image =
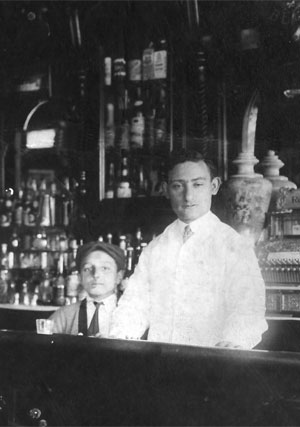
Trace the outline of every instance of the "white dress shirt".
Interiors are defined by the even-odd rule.
[[[222,341],[228,341],[246,348],[253,348],[261,339],[261,335],[268,328],[265,319],[265,287],[254,251],[247,241],[233,229],[219,220],[213,213],[209,212],[189,225],[194,234],[183,244],[183,235],[185,224],[177,219],[169,226],[143,250],[134,273],[130,278],[125,291],[112,318],[111,337],[138,339],[149,327],[148,340],[202,346],[213,346]]]
[[[102,300],[98,310],[99,330],[102,336],[108,336],[109,331],[111,322],[112,312],[116,307],[117,299],[116,294],[113,294]],[[90,298],[88,294],[86,297],[87,303],[87,326],[89,326],[94,315],[96,308],[94,303],[94,299]]]

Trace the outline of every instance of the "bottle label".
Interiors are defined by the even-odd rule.
[[[139,59],[133,59],[128,62],[128,68],[129,80],[132,81],[141,81],[142,79],[142,61]]]
[[[106,191],[105,196],[106,199],[113,199],[114,197],[114,191],[111,189],[110,189]]]
[[[114,77],[123,78],[126,76],[126,62],[124,58],[116,58],[114,61]]]
[[[141,148],[143,147],[144,136],[145,126],[145,121],[144,116],[141,114],[132,118],[131,123],[131,141],[132,145]]]
[[[107,109],[107,118],[105,132],[105,144],[106,148],[113,147],[114,147],[115,141],[115,136],[114,117],[114,104],[112,103],[108,103],[106,107]]]
[[[152,48],[148,48],[143,50],[143,62],[142,66],[143,70],[143,81],[155,79],[154,78],[154,49]]]
[[[105,74],[104,78],[104,82],[106,86],[111,86],[112,82],[112,62],[111,57],[106,57],[104,60],[104,65],[105,71],[104,69]]]
[[[156,51],[154,54],[154,79],[166,79],[167,77],[167,51],[163,50],[161,51]]]
[[[120,182],[117,189],[117,198],[130,198],[132,195],[132,190],[131,190],[129,182]]]
[[[121,136],[120,145],[121,149],[128,150],[129,150],[129,141],[130,127],[128,121],[125,121],[121,126]]]
[[[11,269],[15,267],[15,256],[14,252],[10,251],[8,254],[8,268]]]

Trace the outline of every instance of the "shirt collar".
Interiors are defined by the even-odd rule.
[[[107,308],[109,308],[113,306],[116,306],[116,303],[117,297],[115,293],[112,294],[100,301],[99,302],[103,303],[103,305]],[[96,301],[88,295],[86,297],[87,303],[91,303],[98,302]]]
[[[208,212],[195,220],[188,224],[178,219],[178,223],[179,229],[181,234],[183,234],[184,230],[187,225],[189,225],[193,233],[195,233],[206,228],[209,223],[210,222],[213,215],[211,211],[208,211]]]

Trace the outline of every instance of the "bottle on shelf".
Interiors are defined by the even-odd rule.
[[[11,280],[8,288],[7,299],[7,303],[10,304],[15,304],[16,289],[16,285],[14,281],[12,280]]]
[[[59,202],[57,204],[57,209],[58,213],[57,218],[57,223],[65,227],[69,227],[71,219],[73,215],[74,200],[70,185],[70,178],[66,176],[62,181],[62,185],[60,195],[58,198]]]
[[[133,261],[134,248],[130,246],[128,248],[127,246],[126,257],[126,266],[123,278],[121,282],[120,289],[121,292],[123,292],[126,288],[128,281],[129,278],[133,272],[134,268],[133,263],[134,259]]]
[[[140,87],[137,87],[135,97],[132,101],[133,106],[132,111],[130,127],[130,146],[131,150],[139,150],[143,149],[144,145],[145,125],[145,119],[143,109],[144,105],[143,104],[142,92]]]
[[[168,67],[168,59],[167,42],[165,38],[161,38],[157,46],[157,49],[155,49],[153,61],[154,63],[153,68],[154,66],[154,79],[157,80],[161,80],[162,82],[166,81],[167,77]]]
[[[38,304],[43,305],[50,305],[53,299],[53,295],[52,278],[49,269],[45,269],[44,272],[41,282],[39,286],[39,291]]]
[[[129,171],[128,159],[126,156],[122,156],[121,164],[120,177],[118,181],[117,192],[116,191],[117,198],[129,198],[132,196],[132,192],[130,176]]]
[[[133,87],[137,84],[141,85],[140,84],[142,80],[142,50],[140,44],[140,34],[137,33],[137,29],[134,23],[130,23],[129,34],[128,58],[128,78],[129,86]],[[135,18],[138,19],[138,17]]]
[[[104,85],[110,87],[112,83],[112,60],[111,56],[105,56],[104,61]]]
[[[34,289],[30,303],[31,306],[36,306],[38,305],[38,301],[39,293],[38,287],[37,285]]]
[[[124,252],[125,255],[126,253],[126,237],[125,235],[121,235],[119,238],[119,244],[120,250],[121,248]]]
[[[128,91],[126,88],[124,95],[124,108],[121,112],[120,115],[121,115],[118,133],[117,140],[117,146],[119,146],[122,154],[129,153],[130,149],[130,133],[129,112],[129,108],[128,103],[129,105],[128,95]]]
[[[60,253],[58,262],[57,273],[53,283],[53,301],[54,305],[61,306],[65,305],[66,300],[65,297],[66,280],[65,267],[65,262],[64,258],[63,253]]]
[[[0,262],[1,260],[1,264],[0,268],[5,270],[9,268],[8,255],[8,244],[6,243],[2,243],[1,246],[1,255]]]
[[[8,227],[12,225],[13,211],[13,203],[12,199],[13,191],[12,189],[7,189],[3,198],[0,199],[0,226],[3,227]]]
[[[167,122],[166,99],[166,91],[162,86],[159,90],[159,94],[157,106],[155,112],[154,129],[155,129],[154,133],[155,137],[154,147],[154,151],[159,154],[166,154],[170,148],[167,145],[167,137],[166,139],[167,131]]]
[[[46,193],[42,195],[40,199],[41,201],[40,209],[40,213],[39,222],[40,226],[47,227],[51,226],[51,212],[50,195],[47,193]]]
[[[16,251],[16,250],[20,249],[20,238],[18,233],[17,232],[16,228],[14,228],[9,240],[9,244],[12,249]]]
[[[145,197],[148,195],[149,183],[145,173],[145,169],[143,164],[141,162],[138,166],[137,171],[136,185],[136,189],[135,196],[138,197]]]
[[[5,304],[8,302],[8,296],[9,282],[9,278],[10,274],[8,269],[1,269],[0,272],[0,303]]]
[[[77,301],[79,297],[79,287],[80,285],[79,274],[77,270],[76,263],[76,257],[78,246],[76,241],[76,245],[72,245],[72,253],[67,274],[66,281],[66,296],[65,303],[67,304],[71,304]]]
[[[142,58],[142,66],[143,82],[147,81],[155,79],[154,78],[154,52],[155,52],[154,48],[154,44],[151,40],[149,43],[143,51]]]
[[[138,227],[135,234],[134,245],[134,268],[137,264],[139,259],[140,253],[141,255],[142,248],[141,243],[142,245],[143,239],[142,232],[140,227]]]
[[[105,194],[105,198],[110,199],[114,198],[115,194],[115,166],[113,161],[112,160],[109,164],[108,174],[106,188]]]
[[[81,220],[86,220],[87,216],[86,214],[87,204],[87,189],[86,170],[85,172],[84,170],[80,172],[80,177],[78,189],[78,195],[77,199],[78,207],[78,218]]]
[[[57,187],[55,182],[51,182],[50,185],[49,195],[50,197],[50,222],[51,226],[54,226],[58,224],[57,221],[57,212],[56,214],[57,206]]]
[[[112,244],[112,239],[113,237],[111,233],[108,233],[107,236],[107,243]]]
[[[39,209],[40,203],[37,188],[37,182],[35,178],[29,177],[26,184],[25,198],[24,202],[23,217],[23,224],[29,227],[33,227],[37,225],[37,221],[39,213]]]
[[[20,238],[18,234],[16,229],[14,228],[9,240],[9,246],[8,244],[9,254],[9,260],[10,268],[18,267],[19,266],[18,253],[20,249]]]
[[[30,305],[30,296],[28,286],[28,282],[26,281],[25,280],[22,284],[22,288],[20,293],[19,304],[25,305],[28,306]]]
[[[16,194],[14,204],[13,221],[14,225],[18,226],[18,227],[22,225],[23,223],[23,189],[21,188]]]
[[[150,86],[145,92],[145,128],[144,147],[144,151],[147,153],[153,154],[153,152],[155,141],[155,105],[154,100],[153,91]]]
[[[105,146],[106,150],[114,149],[115,145],[115,108],[114,104],[113,99],[109,98],[106,104],[106,110],[105,115],[106,113],[105,130]]]

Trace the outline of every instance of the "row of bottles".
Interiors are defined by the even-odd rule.
[[[65,260],[64,253],[59,255],[56,268],[47,267],[33,270],[23,269],[9,269],[2,266],[0,272],[0,303],[31,305],[63,305],[75,302],[80,298],[81,289],[77,270],[76,269],[75,259],[67,266]]]
[[[16,192],[12,189],[7,189],[4,196],[0,198],[0,227],[21,226],[33,227],[38,226],[44,227],[55,226],[59,226],[68,227],[75,217],[84,215],[83,211],[85,204],[84,199],[86,196],[86,178],[85,171],[81,171],[79,182],[68,177],[63,177],[61,181],[57,180],[38,179],[29,175],[27,180],[22,182],[20,190]]]
[[[118,49],[115,57],[105,56],[105,139],[106,151],[116,149],[127,152],[135,150],[160,154],[169,152],[168,127],[169,112],[168,107],[169,102],[168,95],[168,60],[167,43],[165,39],[161,39],[155,48],[152,41],[141,51],[137,49],[133,52],[128,52],[126,57],[122,46]]]
[[[162,184],[166,179],[166,170],[165,161],[162,159],[154,159],[148,160],[128,155],[106,155],[106,171],[105,194],[105,198],[127,198],[134,197],[157,196],[161,196],[163,193]]]
[[[72,263],[75,258],[78,246],[77,241],[72,235],[68,236],[65,231],[46,233],[46,228],[38,231],[35,233],[26,233],[22,235],[18,234],[17,230],[13,231],[7,243],[1,243],[0,264],[3,269],[24,268],[56,268],[60,254],[63,254],[64,259],[67,266]]]
[[[30,242],[26,234],[21,240],[16,232],[13,232],[10,242],[1,244],[0,265],[0,303],[31,305],[55,305],[59,306],[76,302],[84,297],[84,291],[81,287],[76,266],[76,258],[78,243],[72,236],[67,236],[65,232],[58,234],[42,231],[31,236]],[[124,252],[126,259],[126,267],[120,291],[124,291],[128,279],[133,272],[142,251],[147,244],[144,240],[140,227],[135,234],[121,234],[116,238],[109,232],[105,237],[99,236],[98,240],[118,244]]]

